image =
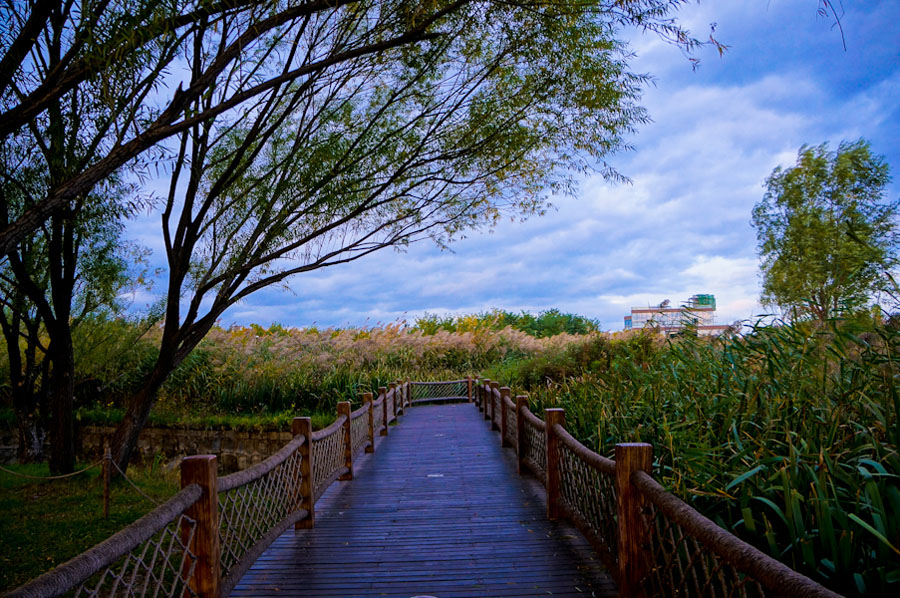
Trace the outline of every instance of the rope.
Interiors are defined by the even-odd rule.
[[[133,482],[129,479],[126,475],[118,466],[115,461],[111,459],[110,462],[124,479],[140,494],[155,505],[159,506],[161,503],[148,495],[143,491]]]
[[[67,478],[76,476],[102,464],[102,459],[78,471],[67,474],[52,476],[35,476],[19,473],[8,469],[0,465],[0,470],[14,476],[28,479],[41,480],[54,480]]]

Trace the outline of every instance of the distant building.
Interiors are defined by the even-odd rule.
[[[681,331],[687,325],[694,325],[699,335],[713,335],[720,334],[728,330],[731,326],[715,324],[716,301],[713,294],[699,294],[691,297],[682,307],[671,307],[668,299],[664,301],[657,307],[632,307],[630,315],[624,317],[625,330],[633,330],[652,327],[667,335]]]

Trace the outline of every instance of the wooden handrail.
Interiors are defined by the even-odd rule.
[[[418,383],[406,381],[379,388],[376,401],[371,393],[362,394],[363,406],[352,412],[348,402],[339,403],[336,420],[323,430],[312,432],[310,418],[295,418],[292,424],[294,438],[270,458],[244,471],[217,478],[214,456],[187,457],[182,464],[183,489],[163,505],[90,550],[8,594],[17,598],[47,598],[75,589],[92,576],[107,569],[181,516],[184,540],[196,561],[181,574],[193,593],[205,598],[216,598],[228,592],[247,564],[289,524],[304,529],[315,526],[315,501],[335,479],[352,479],[354,453],[365,445],[366,452],[374,452],[376,431],[387,437],[389,424],[412,402],[414,384],[433,386],[449,383]],[[642,596],[654,567],[648,558],[648,546],[655,544],[653,517],[661,516],[702,545],[709,555],[724,562],[775,595],[833,598],[839,596],[715,525],[657,483],[651,476],[652,448],[646,444],[617,443],[615,461],[602,456],[582,445],[565,428],[565,412],[561,409],[546,409],[544,421],[529,410],[527,396],[518,395],[513,403],[511,390],[487,379],[471,378],[448,384],[466,384],[467,399],[474,401],[492,427],[500,430],[501,442],[516,449],[520,475],[528,468],[540,475],[547,492],[547,516],[570,518],[609,563],[623,598]],[[224,546],[219,546],[219,497],[278,473],[296,488],[289,514],[266,531],[227,574],[219,569]],[[582,468],[578,476],[595,475],[586,488],[596,492],[601,485],[615,509],[616,526],[602,534],[590,529],[593,523],[577,505],[568,503],[563,491],[567,473],[574,463]],[[340,435],[340,465],[314,481],[313,444],[327,441],[334,458],[332,435]],[[365,417],[367,442],[353,445],[353,422]],[[547,462],[545,469],[531,459],[534,442],[544,443],[539,457]],[[616,546],[595,544],[603,538]],[[515,426],[508,424],[514,412]],[[563,468],[562,459],[570,459]]]
[[[671,493],[667,491],[644,470],[640,469],[631,473],[630,482],[646,499],[663,512],[665,516],[685,529],[695,538],[737,568],[758,580],[767,588],[777,588],[777,595],[810,598],[840,598],[839,594],[827,589],[739,539],[696,511]]]
[[[310,417],[294,418],[292,425],[293,438],[273,455],[247,469],[221,477],[216,474],[216,457],[212,455],[187,456],[182,462],[182,489],[163,504],[106,540],[50,571],[5,595],[17,598],[52,598],[79,588],[93,576],[111,568],[125,556],[138,549],[156,534],[181,518],[182,524],[181,538],[187,553],[175,562],[184,562],[185,570],[173,582],[190,588],[189,593],[205,598],[218,598],[227,594],[244,571],[285,528],[294,525],[299,529],[313,527],[315,522],[315,501],[335,479],[352,479],[354,451],[352,444],[352,421],[367,417],[368,441],[364,446],[367,453],[375,449],[373,412],[376,406],[387,407],[388,400],[393,402],[392,422],[411,401],[411,382],[397,382],[391,385],[390,395],[381,387],[378,401],[372,401],[372,393],[363,393],[363,406],[352,412],[348,402],[338,403],[336,420],[324,429],[313,432]],[[220,566],[224,547],[220,546],[219,514],[221,510],[220,497],[271,476],[295,457],[295,475],[296,498],[290,513],[261,536],[258,542],[243,554],[239,563],[226,574]],[[343,465],[321,480],[313,480],[312,445],[340,433]],[[384,408],[384,417],[382,434],[386,436],[388,409]],[[160,582],[173,579],[167,575],[160,577]]]
[[[237,487],[241,486],[261,477],[282,463],[294,453],[302,444],[306,442],[306,437],[302,434],[296,434],[293,439],[278,451],[263,461],[243,470],[218,478],[218,492],[225,492]]]
[[[62,595],[77,587],[92,576],[112,565],[122,557],[141,545],[178,518],[201,497],[202,491],[199,485],[191,484],[184,488],[158,507],[100,543],[49,571],[4,595],[7,598],[43,598]]]
[[[709,551],[709,558],[720,559],[776,596],[795,597],[836,598],[840,596],[758,550],[706,518],[658,484],[652,477],[652,446],[645,443],[616,443],[616,459],[608,459],[584,446],[565,429],[565,412],[561,409],[546,409],[544,421],[528,410],[528,396],[516,396],[516,437],[514,447],[517,452],[520,476],[527,468],[542,479],[547,493],[547,515],[549,519],[567,517],[582,531],[608,565],[619,586],[620,595],[624,598],[644,597],[647,591],[646,586],[655,566],[649,561],[648,548],[654,541],[648,521],[648,504],[652,505]],[[591,523],[574,505],[566,504],[562,499],[561,445],[582,464],[610,480],[606,484],[613,490],[616,509],[616,546],[597,545],[603,535],[590,529]],[[495,412],[495,393],[499,398],[501,439],[507,433],[506,420],[512,405],[508,392],[497,391],[497,382],[478,378],[475,387],[475,401],[493,430],[497,419]],[[527,426],[542,436],[546,460],[545,470],[528,457]],[[690,596],[688,588],[655,587],[655,595]],[[707,558],[697,554],[692,560]],[[722,575],[716,582],[727,581]]]

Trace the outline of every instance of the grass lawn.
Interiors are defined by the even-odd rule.
[[[105,539],[157,506],[136,492],[124,479],[114,480],[111,487],[109,519],[102,518],[102,478],[99,466],[83,474],[63,480],[34,480],[21,478],[0,470],[0,578],[0,593],[14,588],[80,553]],[[160,503],[176,492],[179,485],[179,470],[166,471],[160,464],[149,467],[130,467],[127,475],[147,494]],[[30,465],[5,465],[6,469],[33,476],[49,476],[47,464]],[[87,464],[81,464],[75,469],[80,469]]]

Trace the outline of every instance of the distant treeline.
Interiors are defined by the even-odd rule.
[[[495,309],[490,311],[471,315],[443,316],[427,313],[415,321],[415,327],[426,334],[434,334],[440,330],[451,332],[472,332],[480,330],[500,330],[510,327],[537,338],[545,338],[564,333],[573,335],[586,334],[599,331],[599,321],[554,309],[543,311],[535,315],[527,312],[515,313],[508,311]]]

